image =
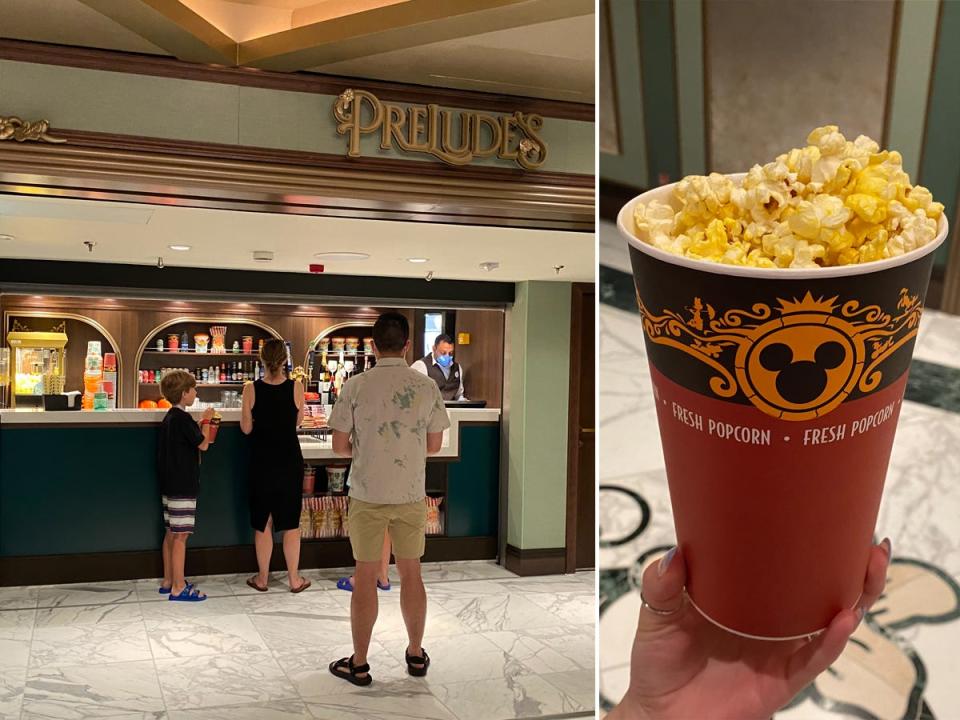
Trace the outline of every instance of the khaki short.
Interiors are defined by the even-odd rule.
[[[385,533],[389,531],[394,555],[397,559],[419,559],[424,553],[425,545],[426,505],[424,501],[404,504],[372,504],[350,497],[348,510],[349,532],[354,559],[359,562],[372,562],[380,560]]]

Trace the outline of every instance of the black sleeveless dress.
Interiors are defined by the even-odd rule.
[[[268,517],[272,515],[274,531],[298,529],[301,510],[303,459],[296,432],[298,411],[294,397],[294,381],[288,380],[278,385],[271,385],[259,380],[254,383],[253,431],[250,436],[252,445],[250,485],[250,514],[252,527],[261,532],[265,529]]]

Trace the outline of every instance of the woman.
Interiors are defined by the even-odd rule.
[[[259,573],[246,581],[249,586],[260,592],[268,591],[269,569],[273,546],[273,531],[281,532],[291,593],[300,593],[312,584],[299,574],[300,533],[299,526],[303,469],[303,459],[296,431],[304,418],[304,389],[302,384],[286,378],[283,368],[286,361],[286,348],[281,340],[272,339],[264,343],[259,355],[265,371],[264,379],[244,385],[242,401],[241,430],[251,436],[252,446],[250,485],[250,506],[251,524],[255,532],[255,544]]]

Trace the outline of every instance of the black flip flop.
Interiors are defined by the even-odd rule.
[[[423,677],[427,675],[427,671],[430,665],[430,659],[425,649],[421,647],[422,656],[413,656],[405,651],[405,656],[408,672],[412,676],[419,677]]]
[[[357,666],[353,665],[353,655],[348,658],[343,658],[334,662],[329,665],[329,669],[332,674],[353,684],[359,686],[367,686],[371,684],[373,679],[369,673],[370,668],[369,664],[365,664]],[[358,673],[365,673],[367,677],[357,677]]]

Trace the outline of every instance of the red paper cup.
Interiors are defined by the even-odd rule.
[[[666,185],[634,198],[619,212],[618,229],[628,240],[651,375],[677,536],[688,570],[687,592],[692,603],[708,619],[730,632],[762,639],[793,639],[822,631],[841,609],[855,607],[860,597],[897,422],[936,248],[947,236],[948,222],[942,217],[935,241],[903,256],[865,264],[815,269],[764,269],[723,265],[674,256],[644,243],[633,235],[633,212],[637,202],[670,202],[674,185]]]

